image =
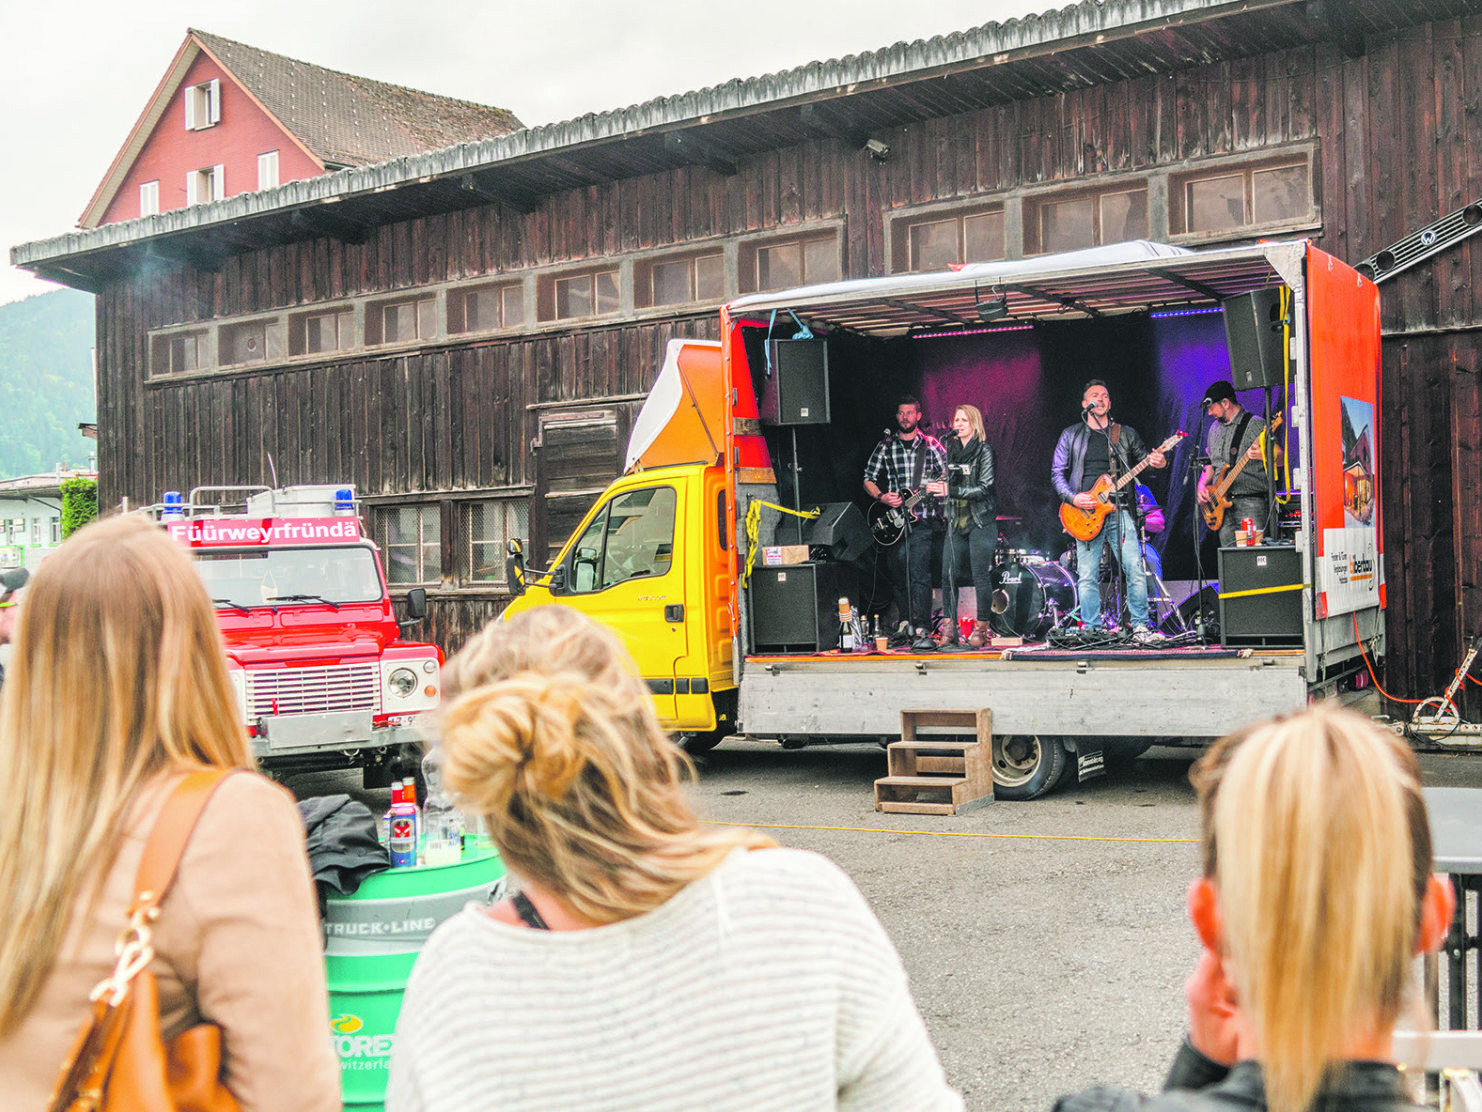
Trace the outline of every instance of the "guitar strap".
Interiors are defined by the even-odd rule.
[[[923,450],[923,436],[919,434],[908,444],[913,451],[909,489],[914,492],[919,489],[924,468],[924,462],[926,454]]]
[[[1241,447],[1244,435],[1249,426],[1252,416],[1251,411],[1245,410],[1236,425],[1229,450],[1229,461],[1227,466],[1232,466],[1243,454]]]

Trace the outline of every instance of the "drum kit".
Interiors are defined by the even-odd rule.
[[[1020,518],[999,516],[1000,532],[990,576],[992,595],[990,624],[997,635],[1019,637],[1027,641],[1040,641],[1078,614],[1079,602],[1074,546],[1058,562],[1042,552],[1011,547],[1004,535],[1002,522],[1018,523]],[[1148,602],[1154,625],[1176,634],[1188,631],[1165,585],[1150,567],[1146,570]],[[1101,573],[1104,599],[1110,594],[1121,595],[1118,576],[1109,545],[1103,548]],[[1125,608],[1125,599],[1118,599],[1118,609]]]

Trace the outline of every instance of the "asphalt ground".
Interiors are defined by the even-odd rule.
[[[728,742],[698,760],[700,776],[692,789],[697,809],[707,820],[757,826],[782,844],[822,852],[846,870],[870,902],[902,956],[914,994],[949,1078],[973,1111],[1049,1110],[1057,1095],[1099,1082],[1156,1090],[1184,1031],[1182,984],[1198,953],[1184,910],[1185,889],[1197,870],[1197,808],[1186,776],[1197,751],[1156,747],[1138,761],[1085,784],[1066,783],[1049,796],[1030,802],[1000,802],[957,816],[883,814],[873,811],[873,780],[884,773],[885,755],[874,745],[824,746],[786,752],[773,742]],[[1482,787],[1482,756],[1430,753],[1420,758],[1429,785]],[[318,774],[289,781],[301,795],[347,790],[383,810],[389,793],[357,791],[355,774]]]

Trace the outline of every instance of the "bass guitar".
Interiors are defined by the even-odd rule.
[[[1071,502],[1063,502],[1058,509],[1064,530],[1080,541],[1090,541],[1100,533],[1106,517],[1116,508],[1112,497],[1133,482],[1136,476],[1149,465],[1149,457],[1141,462],[1115,482],[1110,475],[1102,475],[1090,490],[1096,499],[1096,505],[1090,509],[1082,509]],[[1160,444],[1155,451],[1162,453],[1168,451],[1188,434],[1179,431]]]
[[[892,507],[876,500],[868,509],[867,520],[875,542],[882,547],[889,547],[897,544],[905,532],[908,524],[919,520],[913,509],[929,494],[924,487],[903,500],[900,506]]]
[[[1211,493],[1211,500],[1199,509],[1210,532],[1218,530],[1222,523],[1225,510],[1232,506],[1233,500],[1227,496],[1227,492],[1250,460],[1249,455],[1242,454],[1241,458],[1233,464],[1223,468],[1215,480],[1208,488]],[[1282,416],[1278,414],[1273,417],[1268,431],[1274,433],[1281,428]]]

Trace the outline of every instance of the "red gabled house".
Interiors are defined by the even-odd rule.
[[[192,29],[78,222],[84,228],[160,213],[354,166],[378,163],[473,140],[501,136],[524,126],[508,111],[329,70]]]

